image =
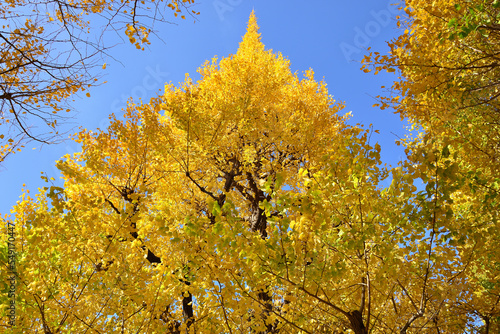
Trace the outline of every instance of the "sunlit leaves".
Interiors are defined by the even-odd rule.
[[[419,230],[429,234],[429,221],[436,237],[444,242],[436,250],[442,253],[441,257],[432,258],[433,266],[448,275],[449,287],[441,287],[441,291],[451,291],[453,297],[442,300],[448,313],[462,315],[463,321],[455,320],[460,331],[468,330],[489,332],[498,331],[499,299],[500,291],[495,283],[499,272],[496,266],[499,254],[492,250],[497,248],[499,215],[498,209],[499,195],[496,180],[500,170],[499,159],[498,68],[497,64],[499,3],[488,1],[469,1],[461,2],[412,0],[405,2],[407,17],[400,18],[398,25],[406,30],[400,37],[390,43],[390,54],[384,55],[374,52],[365,57],[363,69],[368,70],[398,70],[400,76],[393,86],[393,95],[379,97],[381,109],[391,106],[404,118],[408,118],[421,133],[413,139],[403,140],[409,160],[403,164],[403,171],[422,184],[416,196],[416,205],[410,220],[427,212],[425,216],[427,227]],[[482,322],[484,326],[480,331],[477,324]],[[443,322],[442,328],[453,323]],[[446,262],[453,265],[446,269]],[[411,238],[419,240],[415,234]]]
[[[56,187],[46,175],[41,176],[47,183],[35,199],[25,192],[11,214],[19,235],[21,282],[19,327],[24,331],[99,331],[199,333],[318,333],[465,332],[488,320],[493,330],[498,312],[498,176],[493,172],[497,162],[484,163],[481,154],[469,153],[466,139],[485,139],[472,135],[484,121],[484,114],[472,115],[484,107],[456,109],[465,98],[459,82],[474,83],[468,73],[444,84],[446,94],[424,75],[447,76],[446,69],[405,67],[403,61],[424,61],[429,50],[412,49],[417,43],[438,48],[447,43],[448,55],[440,48],[443,64],[464,56],[455,50],[457,39],[430,40],[437,34],[420,31],[419,10],[406,9],[413,20],[392,48],[392,55],[374,54],[375,70],[399,71],[403,77],[393,88],[402,95],[383,99],[381,107],[395,106],[403,117],[409,116],[417,133],[399,141],[408,157],[393,168],[382,167],[380,145],[370,141],[372,131],[347,125],[338,112],[343,108],[309,69],[302,77],[291,72],[288,59],[264,48],[253,12],[238,51],[230,57],[208,61],[198,70],[202,77],[195,83],[189,76],[178,86],[166,84],[164,94],[139,105],[130,102],[122,118],[111,116],[111,124],[106,130],[82,131],[73,138],[83,147],[81,152],[63,157],[57,164],[63,175],[64,187]],[[461,137],[452,131],[452,126],[461,127],[461,116],[468,121],[471,137]],[[134,44],[146,33],[129,24],[126,34]],[[447,30],[459,26],[460,19],[451,24],[426,19]],[[437,16],[440,10],[435,3],[424,8]],[[450,5],[444,13],[463,10]],[[471,31],[463,40],[477,36]]]
[[[70,98],[83,91],[89,97],[88,88],[101,83],[99,71],[101,57],[107,54],[112,46],[104,44],[104,36],[110,33],[124,33],[136,48],[144,50],[144,46],[150,44],[149,38],[154,32],[150,27],[159,22],[165,22],[181,13],[195,17],[198,13],[190,9],[195,0],[135,1],[90,1],[86,0],[70,1],[61,0],[46,2],[16,0],[4,2],[0,6],[0,17],[2,21],[0,32],[0,124],[2,135],[0,139],[0,163],[8,155],[19,151],[26,141],[33,140],[45,143],[51,142],[59,137],[57,120],[65,120],[66,112],[71,111]]]

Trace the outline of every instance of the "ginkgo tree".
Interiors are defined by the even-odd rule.
[[[479,290],[475,279],[480,261],[472,260],[476,246],[469,248],[468,215],[454,213],[454,205],[468,206],[469,192],[459,193],[461,179],[456,176],[458,154],[452,149],[429,151],[425,141],[408,149],[409,159],[391,170],[381,165],[379,144],[370,143],[371,130],[345,124],[348,117],[339,113],[343,106],[329,95],[325,83],[316,81],[312,70],[305,71],[303,79],[290,71],[289,61],[280,54],[264,49],[253,12],[245,35],[235,55],[206,62],[199,70],[201,78],[195,82],[188,76],[179,86],[165,85],[165,93],[146,104],[129,103],[123,119],[114,118],[106,131],[82,131],[74,137],[83,150],[57,163],[65,182],[61,188],[44,175],[48,185],[33,198],[27,189],[5,223],[15,224],[17,255],[16,325],[9,328],[7,316],[1,317],[2,325],[18,332],[175,333],[364,333],[464,332],[478,321],[467,307]],[[493,226],[486,224],[476,228],[477,244]],[[424,180],[425,190],[416,189],[415,180]],[[391,185],[384,188],[380,181],[391,177]],[[2,295],[4,311],[10,300]],[[7,263],[2,258],[2,273]]]
[[[500,176],[499,84],[498,51],[500,2],[476,0],[459,2],[410,0],[405,2],[406,17],[401,17],[398,24],[405,32],[391,43],[389,54],[371,53],[365,57],[364,70],[399,72],[399,79],[395,81],[390,95],[380,97],[382,109],[391,105],[402,118],[408,118],[421,133],[414,139],[404,141],[409,155],[408,166],[436,164],[432,161],[441,155],[451,159],[446,169],[438,168],[438,172],[449,171],[444,175],[453,185],[448,194],[449,210],[460,232],[456,231],[452,239],[456,242],[456,251],[461,255],[454,261],[463,261],[469,270],[466,276],[471,289],[467,297],[460,301],[460,312],[474,315],[485,333],[499,332],[500,301],[499,278],[500,255],[497,250],[499,215]],[[435,185],[432,181],[427,187]]]
[[[428,132],[438,137],[445,136],[463,146],[463,152],[468,152],[461,158],[475,167],[486,170],[493,175],[499,175],[499,116],[498,47],[499,33],[497,21],[500,15],[500,3],[496,1],[466,1],[460,4],[443,0],[430,2],[417,0],[405,1],[407,17],[400,18],[399,24],[405,31],[390,44],[391,52],[387,55],[375,52],[366,56],[365,62],[375,67],[376,71],[384,70],[393,71],[399,68],[401,75],[400,80],[396,81],[393,87],[394,95],[381,97],[382,107],[393,106],[400,115],[421,126]]]
[[[65,117],[66,112],[73,111],[69,102],[70,97],[79,92],[88,91],[89,87],[102,83],[97,68],[103,67],[103,58],[109,55],[109,49],[113,46],[109,41],[110,32],[117,32],[121,39],[123,31],[127,38],[136,48],[144,50],[144,45],[149,44],[149,35],[155,32],[151,28],[155,22],[164,22],[169,20],[170,12],[176,17],[196,16],[197,12],[189,8],[194,4],[194,0],[141,1],[137,0],[96,1],[80,0],[74,1],[58,0],[45,2],[40,1],[13,0],[0,3],[0,16],[2,23],[0,30],[0,163],[8,155],[21,149],[22,145],[30,140],[47,143],[57,138],[58,125]]]

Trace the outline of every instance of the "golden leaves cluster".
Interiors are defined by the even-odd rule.
[[[253,12],[237,53],[227,58],[208,60],[199,70],[200,78],[196,83],[188,76],[178,87],[167,83],[164,94],[145,104],[129,103],[122,119],[113,116],[107,130],[83,131],[74,137],[83,150],[58,162],[64,181],[63,188],[48,184],[34,199],[26,192],[11,213],[18,234],[20,281],[18,328],[27,331],[64,331],[206,333],[224,332],[297,333],[320,333],[463,332],[477,327],[478,316],[489,321],[493,331],[498,310],[496,251],[498,212],[494,185],[482,182],[493,174],[468,172],[462,147],[446,136],[437,136],[421,122],[426,131],[400,141],[406,147],[407,159],[394,169],[381,166],[380,145],[369,142],[373,131],[346,125],[347,116],[338,115],[343,106],[330,96],[325,83],[316,81],[312,70],[305,71],[303,79],[291,72],[288,59],[264,48]],[[395,48],[393,55],[383,57],[403,71],[395,52],[407,56],[405,49]],[[393,101],[424,98],[417,93]],[[407,43],[418,28],[401,36]]]
[[[441,263],[454,263],[447,270],[451,273],[454,266],[463,267],[449,278],[452,297],[464,299],[454,304],[448,299],[443,299],[443,303],[468,319],[468,326],[474,331],[497,331],[500,325],[497,320],[499,312],[498,266],[500,254],[494,250],[498,241],[500,179],[499,148],[500,139],[498,94],[498,18],[500,14],[500,4],[496,1],[466,1],[462,2],[405,0],[405,14],[399,18],[398,25],[405,31],[399,37],[390,43],[390,53],[386,55],[373,52],[365,56],[364,71],[397,71],[399,77],[392,87],[393,94],[379,97],[382,109],[391,106],[403,118],[409,119],[414,130],[422,132],[413,138],[407,138],[401,142],[406,148],[408,159],[403,165],[402,173],[412,174],[425,188],[418,197],[421,207],[427,206],[431,215],[427,219],[434,222],[441,237],[449,240],[449,249],[443,253]]]

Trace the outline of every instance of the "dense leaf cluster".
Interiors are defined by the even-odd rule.
[[[496,15],[498,5],[479,1],[460,6],[442,1],[407,1],[407,17],[400,20],[409,29],[392,43],[390,55],[369,54],[364,65],[399,72],[400,78],[393,87],[399,96],[381,97],[381,103],[391,105],[414,124],[415,136],[401,140],[408,157],[393,169],[381,165],[379,144],[369,142],[371,131],[346,124],[347,116],[338,115],[343,106],[329,95],[324,82],[317,82],[311,69],[301,79],[290,71],[288,59],[264,49],[253,12],[237,54],[205,63],[199,70],[202,79],[194,83],[189,77],[178,87],[167,85],[164,94],[146,104],[129,104],[123,120],[113,118],[107,130],[83,131],[74,138],[82,145],[82,151],[57,162],[64,177],[64,187],[48,186],[33,198],[26,190],[7,223],[15,223],[18,243],[18,312],[16,330],[35,333],[126,332],[155,333],[495,333],[500,329],[498,198],[498,112],[496,108],[496,32],[494,23],[473,23]],[[380,181],[392,180],[385,188]]]

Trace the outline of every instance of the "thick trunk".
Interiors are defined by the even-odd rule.
[[[182,301],[184,321],[186,325],[186,333],[189,333],[189,329],[190,329],[194,322],[194,312],[192,302],[192,296],[190,292],[187,292],[187,297],[185,294]],[[187,284],[185,285],[190,285],[189,282],[184,282]]]
[[[368,334],[367,329],[364,324],[362,314],[359,310],[354,310],[356,311],[349,312],[347,316],[350,322],[351,328],[354,332],[356,334]]]
[[[252,205],[251,211],[250,222],[251,228],[254,232],[258,231],[262,238],[265,239],[267,238],[267,230],[266,232],[267,224],[267,218],[265,214],[264,210],[259,207],[259,202],[256,202],[258,203]]]
[[[267,289],[258,292],[257,296],[259,301],[261,305],[260,316],[261,320],[265,323],[266,330],[262,332],[257,332],[260,334],[268,334],[276,332],[276,323],[269,323],[269,317],[273,309],[272,302],[272,298]],[[256,203],[252,203],[251,210],[250,224],[252,231],[257,232],[258,231],[263,240],[267,238],[267,218],[264,211],[259,206],[260,201],[256,201]]]

